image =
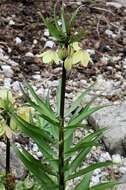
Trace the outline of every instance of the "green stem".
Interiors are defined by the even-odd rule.
[[[64,114],[65,98],[65,94],[66,78],[66,71],[64,66],[64,62],[63,64],[62,71],[62,78],[61,93],[60,111],[60,115],[61,121],[59,132],[59,190],[65,190],[65,186],[64,173]]]

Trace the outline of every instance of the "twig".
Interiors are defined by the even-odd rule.
[[[102,11],[107,12],[113,15],[114,17],[115,15],[111,10],[103,9],[105,8],[96,7],[92,7],[90,8]]]

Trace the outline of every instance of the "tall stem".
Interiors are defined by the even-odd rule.
[[[8,137],[6,137],[6,175],[10,173],[10,139],[9,141]],[[9,118],[8,114],[6,114],[6,121],[8,126],[10,126],[10,116]]]
[[[66,78],[66,71],[64,66],[64,62],[63,64],[62,71],[62,78],[61,93],[60,111],[60,116],[61,120],[59,132],[59,190],[65,190],[64,174],[64,114],[65,98],[65,94]]]
[[[6,176],[9,172],[10,174],[10,141],[7,137],[6,139]]]

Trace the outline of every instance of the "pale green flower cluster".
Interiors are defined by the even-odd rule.
[[[66,50],[66,48],[62,48],[57,51],[52,50],[48,50],[45,52],[39,55],[40,58],[42,58],[44,63],[51,64],[55,63],[57,64],[62,61],[64,61],[64,65],[66,70],[68,71],[71,70],[72,66],[76,64],[80,63],[82,66],[87,67],[88,63],[93,61],[91,59],[91,58],[88,52],[83,50],[79,45],[79,43],[77,42],[73,42],[75,43],[70,44]]]

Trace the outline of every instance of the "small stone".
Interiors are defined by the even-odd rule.
[[[95,50],[93,49],[86,49],[86,50],[89,54],[94,55],[95,54]]]
[[[15,23],[12,19],[11,21],[10,19],[9,24],[11,26],[15,25]]]
[[[18,45],[22,43],[22,40],[18,37],[15,38],[16,45]]]
[[[12,85],[13,90],[16,92],[18,92],[20,89],[20,85],[19,81],[15,81]]]
[[[5,78],[4,81],[4,87],[10,89],[11,85],[12,79],[8,78]]]
[[[27,57],[34,57],[33,53],[32,52],[28,52],[24,55]]]
[[[99,160],[101,162],[108,161],[106,160],[111,160],[111,157],[109,153],[107,152],[105,152],[101,154]]]
[[[35,144],[33,144],[33,146],[32,151],[37,152],[38,152],[38,146]]]
[[[36,80],[41,80],[41,76],[38,74],[34,75],[32,75],[32,78]]]
[[[122,174],[125,174],[126,172],[126,167],[120,167],[119,170]]]
[[[44,48],[53,48],[55,44],[53,41],[50,40],[46,42]]]
[[[114,155],[112,155],[112,159],[115,164],[121,164],[122,162],[121,156],[118,154]]]
[[[96,184],[100,183],[100,179],[99,176],[93,176],[91,182],[93,185],[98,185]]]
[[[38,158],[42,158],[42,154],[39,150],[37,153]]]
[[[5,77],[10,78],[12,77],[14,73],[13,72],[13,71],[9,65],[2,65],[1,67],[4,73]]]
[[[105,33],[108,37],[112,37],[113,39],[116,38],[117,35],[112,32],[111,30],[107,29],[106,31],[105,29]]]
[[[49,30],[47,29],[44,30],[44,35],[45,37],[49,37]]]
[[[39,42],[35,39],[33,41],[34,46],[35,45]]]

